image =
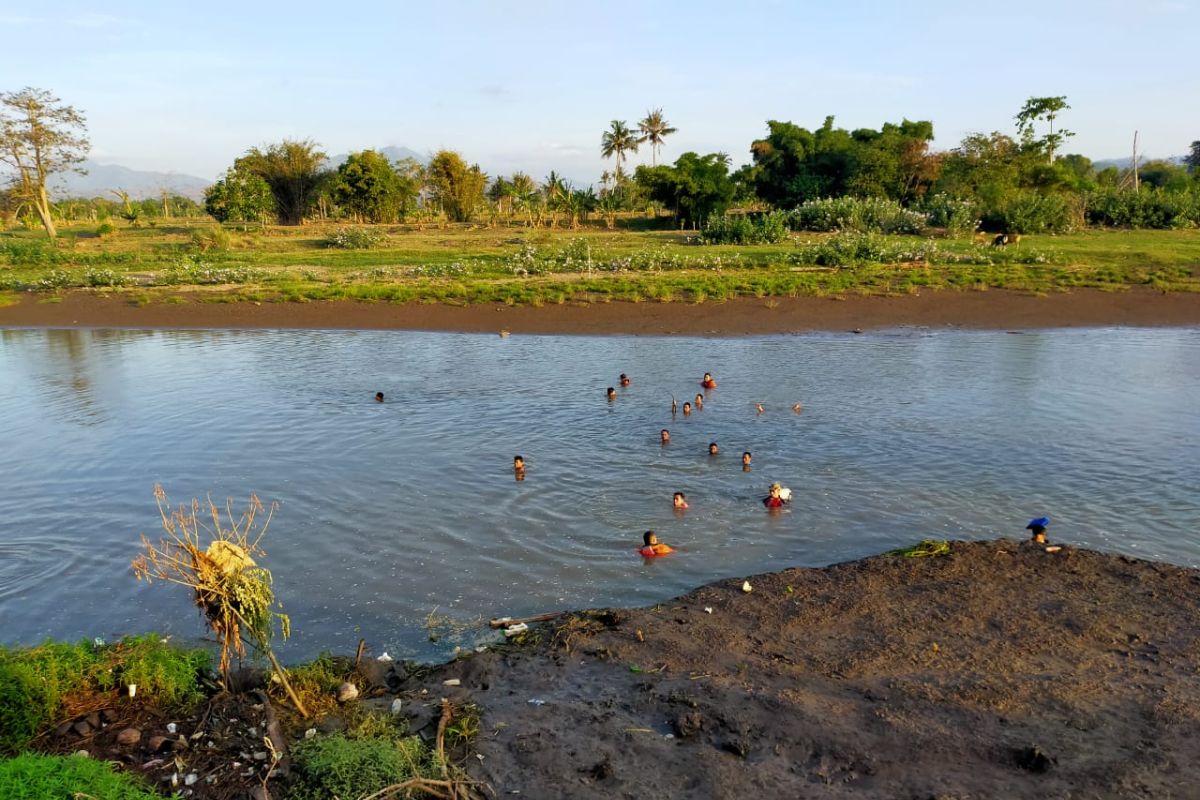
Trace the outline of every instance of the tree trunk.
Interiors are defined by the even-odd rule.
[[[49,238],[54,239],[57,235],[56,227],[53,221],[47,193],[44,186],[39,186],[38,194],[33,203],[35,209]]]

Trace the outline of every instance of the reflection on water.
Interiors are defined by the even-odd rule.
[[[499,337],[401,332],[0,330],[0,641],[30,641],[156,630],[192,637],[201,629],[186,596],[172,588],[137,584],[128,569],[140,533],[158,534],[152,487],[160,481],[177,502],[203,494],[244,499],[251,491],[282,504],[266,542],[279,593],[297,633],[283,651],[296,659],[326,648],[350,651],[360,636],[395,655],[437,656],[421,625],[431,609],[462,619],[600,605],[652,603],[718,577],[849,559],[925,538],[1017,536],[1028,517],[1050,514],[1052,537],[1187,564],[1200,564],[1200,415],[1200,331],[1173,330],[1067,330],[1031,333],[906,331],[859,336],[819,335],[722,340],[670,338]],[[693,400],[704,370],[720,380],[699,411],[671,418],[671,400]],[[758,502],[774,479],[795,490],[796,500],[782,514],[768,515]],[[633,552],[650,528],[679,552],[645,564]],[[610,404],[604,392],[623,371],[633,379]],[[688,510],[671,508],[675,490],[687,492]],[[517,453],[527,459],[524,481],[513,470]],[[753,470],[742,471],[742,451],[753,451]]]

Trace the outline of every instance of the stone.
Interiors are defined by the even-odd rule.
[[[353,683],[348,681],[341,684],[337,691],[337,701],[340,703],[345,703],[356,699],[359,695],[359,691]]]
[[[104,709],[100,712],[100,716],[103,723],[107,724],[111,724],[117,721],[118,717],[117,713],[111,709]]]
[[[72,724],[72,730],[80,736],[87,736],[92,733],[93,729],[85,720],[81,720]]]
[[[147,744],[149,751],[157,753],[172,749],[174,745],[174,740],[162,735],[156,735],[149,738]]]
[[[117,734],[117,743],[124,746],[131,746],[137,744],[141,739],[142,734],[140,730],[136,728],[131,727],[124,729]]]
[[[90,758],[90,752],[85,749],[82,749],[75,751],[74,756],[84,758]]]
[[[101,727],[101,715],[96,712],[88,714],[85,718],[86,722],[94,729],[97,729]]]
[[[56,737],[62,737],[71,732],[73,726],[72,722],[68,721],[63,723],[62,723],[55,728],[54,735]]]

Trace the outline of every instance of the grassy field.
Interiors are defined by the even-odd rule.
[[[197,219],[139,228],[119,227],[113,235],[97,236],[95,226],[67,228],[53,246],[36,230],[0,231],[0,304],[15,302],[24,292],[42,293],[49,299],[69,290],[118,292],[138,304],[155,302],[306,301],[321,299],[408,302],[539,304],[605,300],[706,302],[744,296],[767,297],[913,293],[925,288],[984,290],[994,288],[1044,293],[1086,287],[1118,291],[1141,285],[1164,291],[1200,292],[1200,231],[1127,231],[1091,230],[1069,235],[1024,237],[1020,245],[1000,248],[967,239],[846,234],[797,234],[779,244],[702,246],[690,232],[647,229],[645,220],[626,220],[615,230],[587,226],[578,230],[474,225],[350,227],[371,245],[350,249],[329,244],[340,226],[267,227],[244,231]]]

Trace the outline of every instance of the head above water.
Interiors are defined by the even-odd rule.
[[[650,530],[645,532],[643,537],[645,546],[649,546],[653,545],[657,543],[656,535],[654,531]]]
[[[708,447],[708,451],[710,455],[714,455],[718,454],[719,450],[717,442],[710,442]]]
[[[670,441],[670,434],[668,429],[662,429],[660,433],[660,438],[661,442],[666,443]]]
[[[673,505],[676,507],[686,507],[686,497],[684,493],[678,491],[673,494]]]
[[[776,482],[770,485],[769,490],[770,495],[774,496],[778,496],[782,491],[782,487],[780,483]]]
[[[609,399],[616,399],[616,391],[614,387],[607,387],[606,394]]]
[[[750,451],[745,451],[742,455],[742,464],[750,464],[752,460],[752,455]]]
[[[384,392],[377,392],[373,398],[378,402],[384,402]]]
[[[712,380],[712,374],[709,372],[705,372],[703,378],[703,380],[707,382]]]
[[[683,413],[686,415],[690,414],[692,407],[690,402],[685,402],[683,405]]]
[[[513,465],[514,469],[521,470],[525,469],[525,465],[523,457],[519,455],[515,455],[513,458]]]

